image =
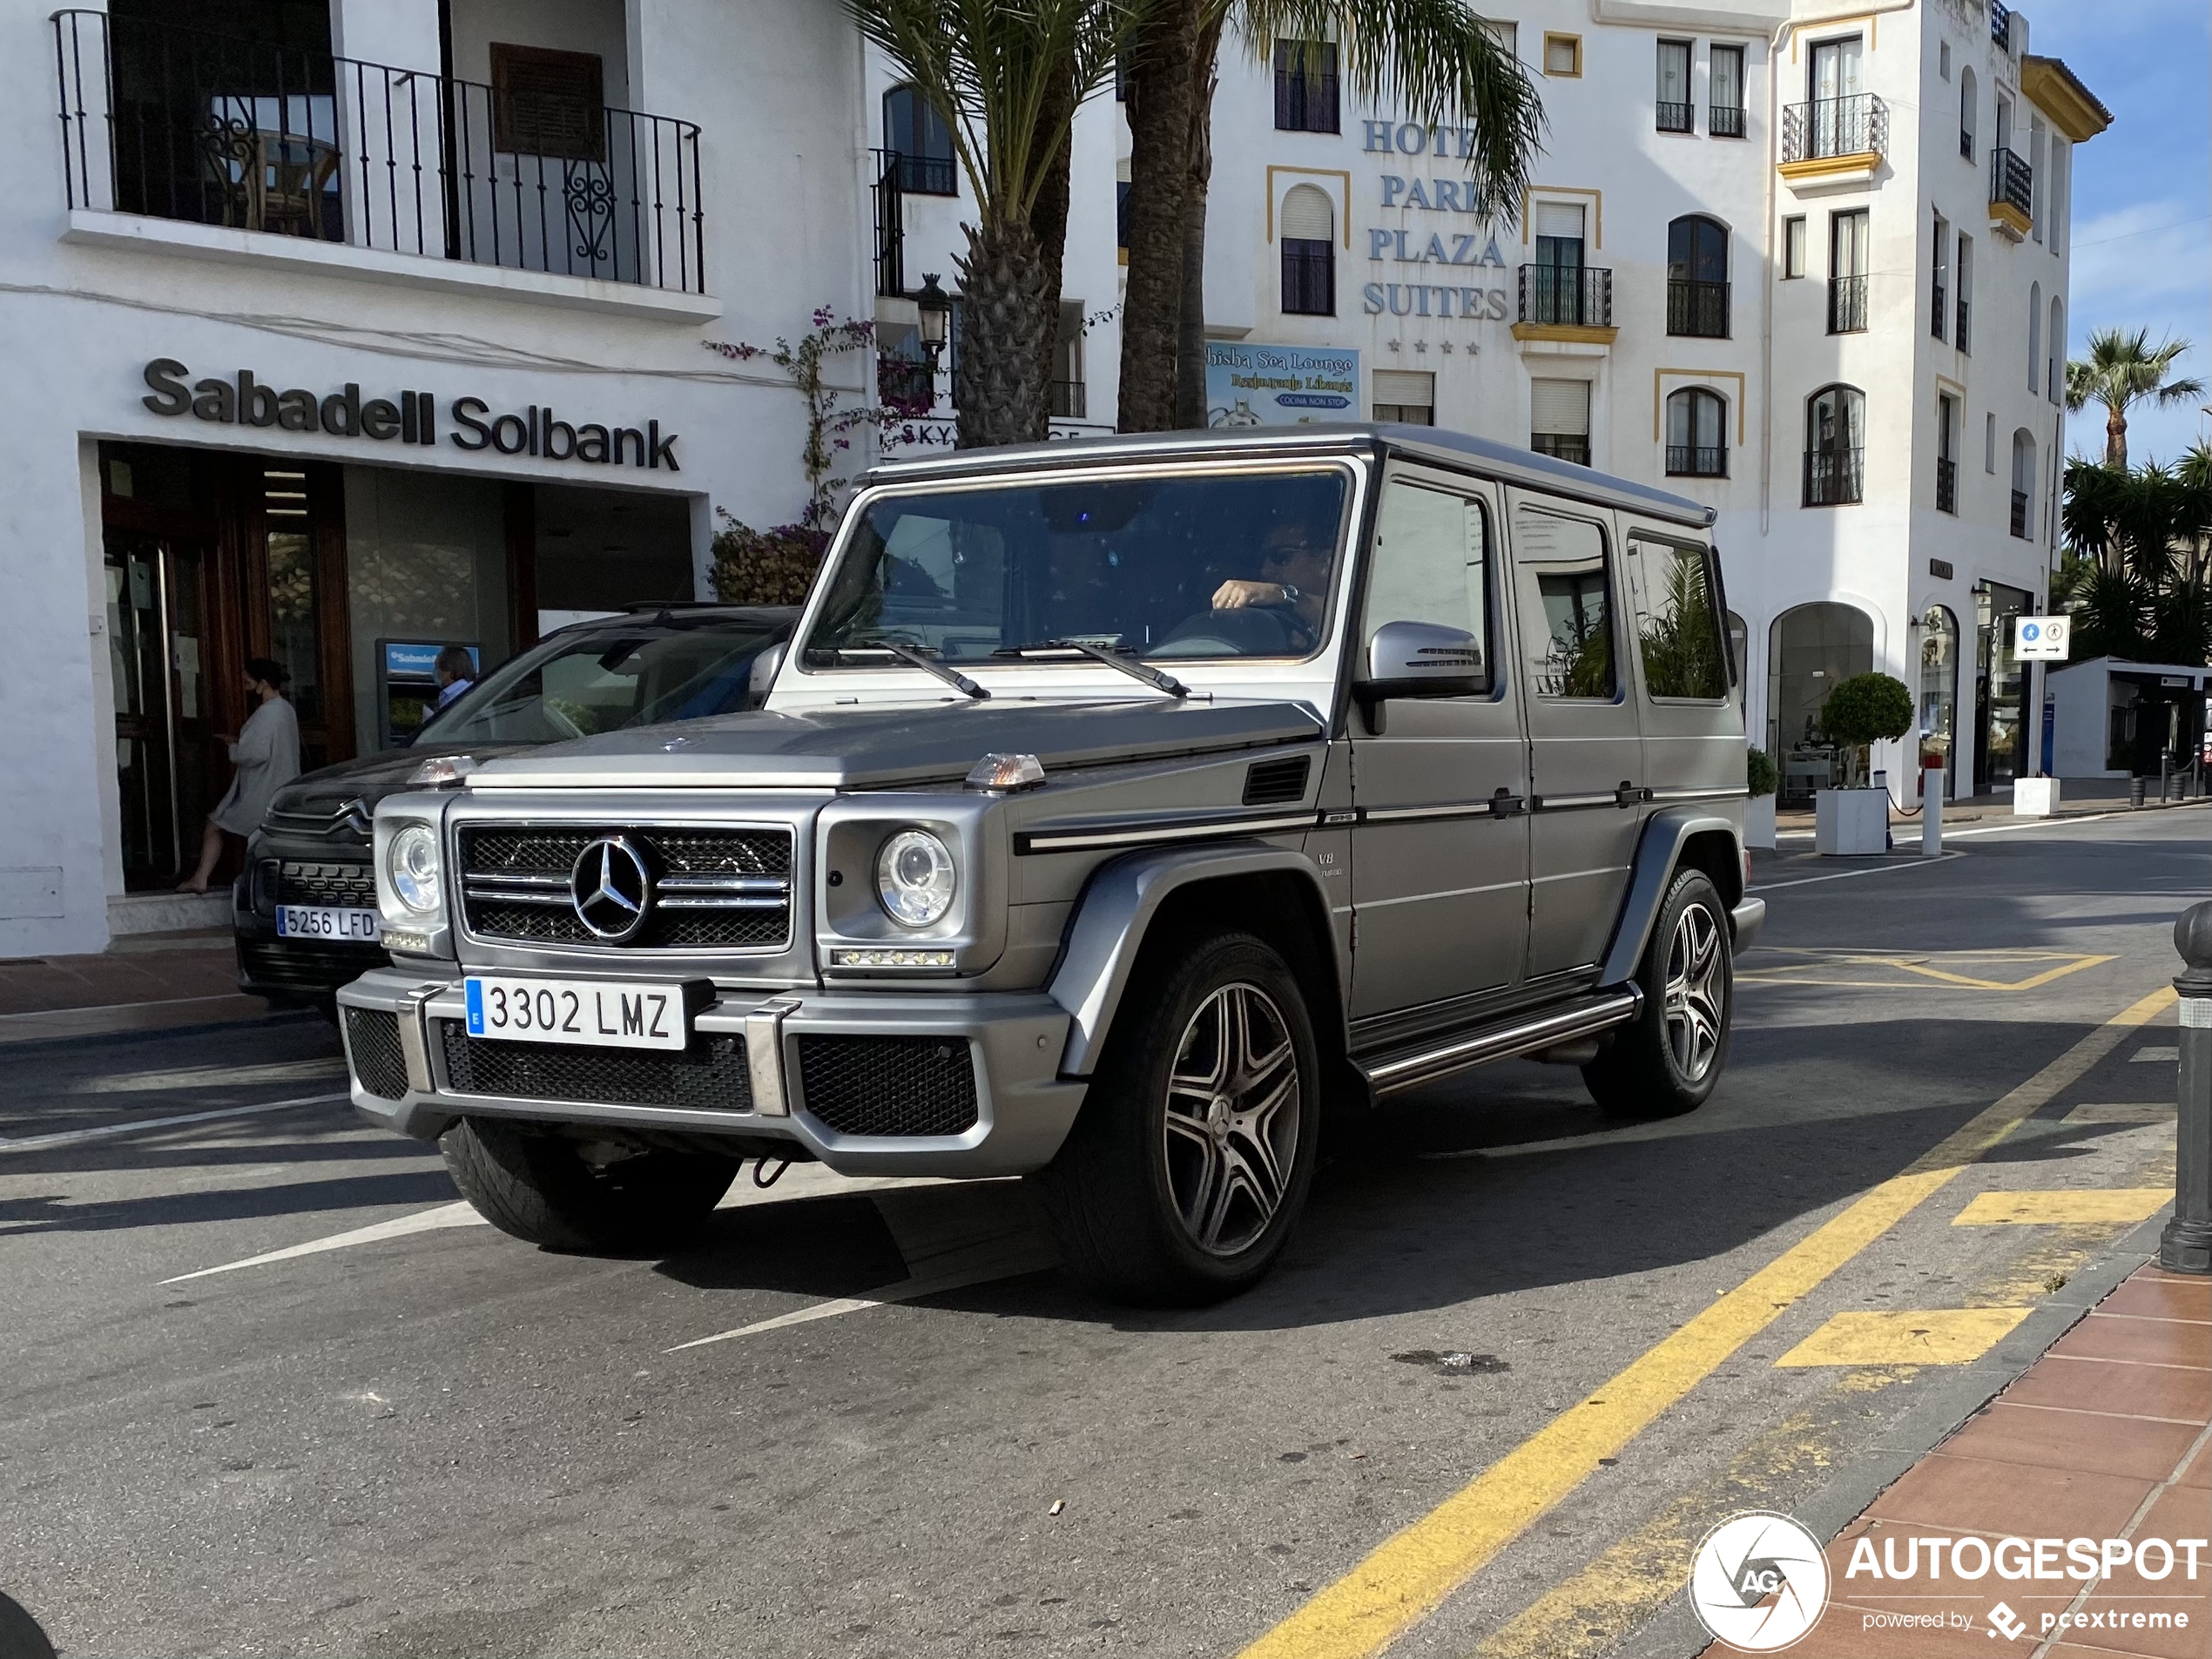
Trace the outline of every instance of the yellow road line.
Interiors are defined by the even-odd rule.
[[[1969,1364],[1985,1353],[2027,1317],[2029,1306],[1847,1312],[1840,1312],[1775,1362],[1777,1367],[1803,1367]]]
[[[1802,953],[1819,957],[1819,962],[1829,966],[1885,968],[1960,988],[2006,992],[2021,992],[2038,988],[2063,977],[2115,960],[2113,955],[2064,955],[2055,965],[2016,981],[1956,973],[1928,965],[1924,958],[1892,957],[1868,954],[1816,953]],[[1738,980],[1750,982],[1839,986],[1870,988],[1907,988],[1895,981],[1807,977],[1807,969],[1783,967],[1750,970],[1737,974]],[[2022,961],[2053,960],[2050,953],[2004,953],[1999,959]],[[1963,952],[1946,954],[1948,960],[1961,961],[1986,953]]]
[[[1348,1573],[1243,1650],[1241,1659],[1365,1659],[1419,1621],[1658,1417],[1782,1313],[2000,1142],[2025,1119],[2175,1000],[2168,986],[2139,1000],[1970,1121],[1898,1175],[1878,1185],[1686,1323],[1433,1510],[1380,1545]]]
[[[2149,1217],[2174,1196],[2169,1187],[1994,1191],[1979,1194],[1952,1222],[1954,1226],[2082,1224],[2135,1223]]]

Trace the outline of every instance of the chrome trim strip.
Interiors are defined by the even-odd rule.
[[[1420,807],[1361,808],[1358,817],[1362,824],[1469,817],[1495,817],[1518,815],[1524,806],[1523,798],[1517,795],[1503,795],[1472,801]]]
[[[735,894],[669,895],[657,889],[656,907],[669,910],[781,910],[788,904],[788,895],[764,896]]]
[[[1748,787],[1717,787],[1709,788],[1647,789],[1647,799],[1658,802],[1684,802],[1708,799],[1738,799],[1750,798]]]
[[[703,873],[679,873],[662,876],[656,883],[657,891],[665,894],[694,892],[762,894],[781,896],[788,894],[792,887],[788,878]]]
[[[1477,1065],[1626,1022],[1636,1017],[1643,1001],[1640,988],[1631,986],[1598,1000],[1521,1022],[1463,1037],[1433,1049],[1379,1063],[1358,1064],[1379,1095],[1436,1080]]]
[[[745,1015],[744,1032],[754,1115],[790,1117],[791,1105],[786,1085],[783,1060],[783,1024],[803,1004],[796,998],[776,998],[759,1006]]]
[[[1115,830],[1018,833],[1014,839],[1014,851],[1018,855],[1057,852],[1098,850],[1233,835],[1312,829],[1317,826],[1317,813],[1309,811],[1292,816],[1225,816],[1197,820],[1184,819]]]

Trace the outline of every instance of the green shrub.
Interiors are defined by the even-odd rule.
[[[1780,779],[1779,771],[1771,757],[1757,747],[1750,747],[1747,752],[1747,784],[1750,794],[1754,799],[1777,793]]]
[[[1837,685],[1823,705],[1819,724],[1828,739],[1851,753],[1855,764],[1851,778],[1861,784],[1866,779],[1870,745],[1903,737],[1914,725],[1915,711],[1912,693],[1901,681],[1884,673],[1871,672],[1849,678]]]

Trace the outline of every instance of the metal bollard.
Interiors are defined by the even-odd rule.
[[[1940,856],[1942,850],[1943,788],[1946,774],[1946,770],[1931,767],[1922,772],[1922,832],[1921,855],[1925,857]]]
[[[2212,1275],[2212,900],[2195,904],[2178,919],[2175,929],[2175,944],[2188,967],[2174,981],[2179,995],[2179,1068],[2175,1213],[2161,1234],[2160,1264],[2169,1271]]]
[[[2143,776],[2138,775],[2131,779],[2130,786],[2129,804],[2131,809],[2142,807],[2145,804],[2146,793],[2146,784]]]
[[[2162,806],[2172,799],[2170,786],[2171,767],[2170,755],[2161,753],[2161,761],[2159,800]]]

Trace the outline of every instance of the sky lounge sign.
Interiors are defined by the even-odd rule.
[[[212,423],[410,445],[435,446],[444,421],[446,442],[465,451],[493,450],[501,455],[679,472],[676,432],[664,434],[657,419],[638,428],[558,419],[550,404],[494,415],[487,401],[472,395],[451,399],[442,406],[429,391],[404,390],[391,397],[363,397],[358,382],[323,395],[299,387],[280,390],[242,368],[231,377],[190,379],[191,371],[179,360],[158,358],[145,364],[144,407],[160,416],[192,418]]]

